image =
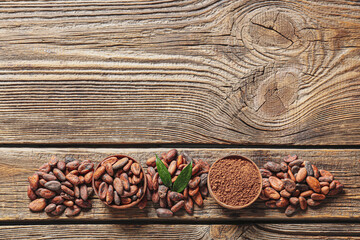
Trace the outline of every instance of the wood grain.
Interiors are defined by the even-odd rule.
[[[318,221],[339,220],[360,220],[360,177],[359,173],[360,167],[360,150],[305,150],[254,149],[179,149],[179,151],[186,151],[191,157],[204,159],[211,162],[231,154],[240,154],[254,160],[260,166],[270,160],[279,161],[288,154],[295,153],[300,157],[310,161],[321,169],[325,169],[332,172],[337,179],[345,185],[344,193],[338,196],[330,197],[319,207],[298,213],[290,218],[286,217],[283,210],[273,209],[267,209],[262,201],[256,201],[251,207],[236,211],[227,210],[222,208],[210,197],[205,200],[203,210],[196,207],[193,217],[183,212],[176,213],[174,217],[165,221],[170,222],[184,221],[193,222],[213,223],[217,221],[230,222],[264,221],[281,220],[289,221],[308,220]],[[27,177],[41,165],[49,160],[53,154],[62,160],[67,155],[71,155],[80,160],[88,159],[97,162],[110,155],[117,154],[123,154],[128,155],[142,162],[144,167],[146,159],[155,153],[159,154],[170,149],[122,149],[100,148],[96,149],[80,148],[0,148],[0,220],[5,222],[29,220],[35,221],[73,221],[65,216],[57,218],[52,218],[43,213],[31,213],[28,208],[29,200],[26,195]],[[109,209],[98,199],[94,199],[91,211],[82,213],[74,219],[90,221],[97,220],[124,220],[152,222],[159,220],[155,212],[155,206],[151,203],[143,210],[132,208],[125,211]]]
[[[65,1],[7,1],[0,4],[0,144],[63,143],[89,144],[186,143],[237,144],[360,145],[360,70],[360,31],[360,4],[354,1],[327,1],[283,0],[279,1],[253,0],[233,1],[229,0],[135,1]]]
[[[313,224],[309,226],[308,224],[272,224],[218,225],[192,225],[188,224],[176,225],[131,225],[109,224],[104,225],[98,224],[78,224],[74,225],[37,225],[15,226],[0,226],[0,238],[5,239],[97,239],[194,239],[265,239],[327,239],[360,239],[360,228],[359,224]]]

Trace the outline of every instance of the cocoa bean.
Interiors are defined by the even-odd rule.
[[[53,203],[57,205],[59,205],[63,203],[64,201],[64,199],[60,196],[55,196],[51,201],[51,203]]]
[[[137,192],[136,195],[138,198],[141,198],[144,192],[143,187],[140,187]],[[165,195],[166,197],[166,192]]]
[[[339,183],[337,183],[335,188],[330,191],[329,191],[328,195],[331,196],[336,195],[342,192],[343,190],[343,184],[342,184],[337,181]]]
[[[264,190],[264,192],[265,196],[271,199],[275,199],[276,200],[280,198],[280,194],[274,189],[270,187],[266,187]]]
[[[128,175],[126,173],[122,173],[120,176],[120,179],[122,183],[123,187],[124,190],[129,191],[130,187],[129,178],[128,180]]]
[[[298,173],[296,177],[296,182],[301,183],[299,182],[303,182],[306,178],[307,176],[307,172],[306,168],[301,168]]]
[[[87,191],[88,197],[91,197],[92,196],[94,192],[93,187],[87,187]]]
[[[291,197],[291,193],[290,193],[286,190],[285,189],[281,191],[280,194],[282,197],[290,198]]]
[[[284,179],[282,180],[285,190],[288,191],[290,193],[294,192],[296,188],[296,185],[294,181],[290,179]]]
[[[208,190],[207,186],[204,186],[200,187],[200,192],[203,197],[206,197],[208,194]]]
[[[276,201],[276,206],[279,208],[284,208],[288,206],[289,204],[289,200],[287,198],[281,197],[280,198],[280,199]]]
[[[329,185],[330,190],[336,189],[335,188],[338,183],[338,182],[339,181],[336,180],[332,181]]]
[[[94,164],[92,163],[85,163],[87,162],[83,163],[85,162],[81,163],[81,164],[78,169],[79,173],[83,175],[88,173],[93,170]]]
[[[289,163],[296,160],[297,159],[297,155],[289,155],[283,159],[285,160],[284,161],[287,163]]]
[[[113,186],[114,186],[116,192],[120,195],[122,195],[124,190],[123,187],[122,180],[121,182],[120,178],[115,178],[113,182]]]
[[[321,191],[320,183],[319,182],[316,178],[309,176],[306,179],[306,181],[309,186],[313,191],[314,189],[314,192],[320,193]]]
[[[168,151],[165,156],[165,159],[169,162],[176,159],[176,158],[178,154],[177,150],[176,149],[172,149]]]
[[[273,175],[272,172],[266,169],[262,169],[262,167],[260,170],[262,177],[267,178],[268,178]]]
[[[300,207],[302,210],[306,210],[307,206],[307,202],[305,198],[303,197],[299,197],[299,201]]]
[[[167,198],[167,205],[171,208],[173,206],[173,202],[170,198],[170,192],[172,191],[168,190],[166,200]]]
[[[322,201],[316,201],[312,199],[308,199],[307,201],[307,205],[308,205],[312,207],[317,206],[322,203],[320,202]]]
[[[311,196],[314,192],[312,190],[308,190],[308,191],[303,192],[299,195],[302,197],[306,198]]]
[[[297,206],[299,203],[299,198],[295,197],[291,197],[289,200],[292,205]]]
[[[105,182],[109,184],[112,184],[113,182],[113,178],[108,174],[106,173],[102,175],[101,179]]]
[[[39,180],[39,184],[41,187],[45,187],[45,184],[48,182],[46,180],[42,179]]]
[[[285,211],[285,215],[288,216],[292,216],[296,211],[296,207],[292,205],[289,205],[286,209]]]
[[[57,205],[54,211],[51,212],[52,215],[56,216],[60,215],[65,211],[66,207],[63,205]]]
[[[105,168],[104,166],[101,166],[97,168],[94,173],[93,176],[94,179],[97,180],[104,174],[106,169]]]
[[[329,172],[325,170],[319,170],[319,172],[322,178],[323,177],[332,177],[333,179],[333,175]]]
[[[194,166],[192,170],[192,176],[196,175],[201,169],[201,166],[198,164]]]
[[[92,206],[92,204],[90,200],[85,201],[82,199],[76,199],[75,202],[76,205],[84,209],[90,209]]]
[[[178,168],[180,165],[185,163],[184,159],[182,155],[178,155],[176,162],[176,167]]]
[[[147,168],[147,172],[152,178],[154,176],[156,172],[154,168],[150,166],[150,167]]]
[[[80,215],[78,214],[81,212],[81,208],[79,208],[79,207],[75,205],[71,207],[67,207],[65,211],[65,215],[69,217]]]
[[[153,186],[152,177],[151,178],[150,174],[147,174],[145,175],[147,180],[147,185],[149,189],[149,190],[153,190]]]
[[[184,207],[185,203],[185,201],[183,200],[181,200],[172,207],[171,206],[171,211],[174,213],[178,211],[182,208]]]
[[[156,156],[154,156],[150,158],[146,161],[146,165],[148,166],[155,167],[156,165]]]
[[[202,187],[206,185],[207,185],[208,173],[204,173],[200,175],[200,181],[199,186]]]
[[[321,193],[327,195],[328,194],[330,190],[328,186],[325,186],[321,188]]]
[[[178,176],[175,176],[171,179],[172,183],[174,183],[175,182]]]
[[[159,173],[157,172],[154,176],[152,180],[152,184],[153,190],[157,191],[158,190],[159,182],[158,184]]]
[[[109,157],[104,160],[101,164],[101,166],[104,166],[108,164],[113,165],[118,161],[118,158],[114,156],[115,157]]]
[[[122,168],[126,165],[128,164],[129,160],[127,157],[123,157],[125,158],[122,158],[114,163],[114,164],[111,165],[113,170],[117,170]]]
[[[288,166],[285,162],[281,162],[280,165],[280,170],[285,173],[286,171],[287,173],[288,167]]]
[[[183,192],[184,197],[185,199],[189,197],[189,189],[190,188],[186,187]]]
[[[140,176],[141,168],[139,164],[135,162],[135,164],[134,162],[131,166],[131,170],[133,173],[133,174],[138,176],[139,174]]]
[[[195,177],[189,181],[188,185],[190,189],[191,188],[193,189],[197,187],[198,187],[199,184],[201,180],[200,177],[196,176],[198,177]]]
[[[171,210],[164,208],[160,208],[156,209],[157,216],[160,217],[166,218],[171,217],[173,216],[173,212]]]
[[[140,209],[144,209],[146,207],[147,203],[147,201],[148,201],[146,197],[144,197],[138,204],[138,208]]]
[[[46,172],[44,173],[49,173],[51,170],[51,166],[47,163],[43,164],[41,167],[40,165],[39,171]]]
[[[265,204],[268,208],[277,208],[276,204],[276,200],[268,200],[270,201],[266,201]]]
[[[107,183],[103,182],[102,182],[99,187],[98,194],[99,192],[99,197],[101,200],[105,200],[108,189],[108,187]]]
[[[47,199],[50,199],[54,197],[56,194],[55,192],[47,189],[41,189],[40,194],[39,193],[40,197]]]
[[[323,182],[327,182],[331,183],[333,180],[333,176],[329,177],[331,176],[326,176],[324,177],[320,177],[319,176],[318,181]]]
[[[66,167],[66,165],[64,161],[59,161],[57,164],[57,168],[61,171],[65,171]]]
[[[199,187],[194,188],[196,189],[191,189],[190,187],[189,192],[189,196],[193,196],[198,193],[199,193]]]
[[[73,188],[75,186],[68,181],[63,181],[65,182],[61,182],[61,184],[70,188]]]
[[[110,176],[114,176],[114,171],[112,165],[109,163],[108,163],[104,165],[105,167],[106,173]]]
[[[34,190],[38,189],[39,185],[39,175],[35,173],[36,174],[31,175],[33,176],[28,177],[28,179],[30,186],[31,189]]]
[[[276,177],[275,176],[271,176],[270,175],[269,180],[271,187],[278,191],[281,191],[284,187],[284,185],[282,181]]]
[[[265,162],[264,168],[269,170],[275,173],[279,172],[281,171],[281,167],[280,164],[270,161],[266,163]]]
[[[46,206],[46,200],[43,198],[38,198],[40,199],[36,199],[31,202],[30,201],[29,208],[30,210],[34,212],[38,212],[43,211]]]
[[[181,170],[187,166],[187,164],[181,164],[178,168],[178,170]]]
[[[129,191],[124,191],[122,195],[119,196],[123,197],[130,197],[136,194],[138,190],[138,187],[135,185],[131,185]]]
[[[84,179],[85,183],[90,184],[92,180],[93,174],[95,172],[92,171],[90,172],[88,172],[84,177]]]
[[[76,198],[80,198],[80,188],[77,186],[75,186],[74,189],[74,195]]]
[[[184,195],[180,193],[174,192],[170,192],[169,196],[172,201],[176,202],[184,199]]]
[[[264,190],[262,189],[260,194],[259,197],[260,199],[265,201],[269,200],[269,198],[265,196]]]
[[[57,157],[55,156],[51,156],[51,158],[49,162],[48,163],[51,167],[55,167],[57,165],[58,161]]]
[[[295,182],[296,180],[292,172],[290,167],[288,165],[288,172],[287,173],[289,178]]]
[[[48,189],[53,191],[57,191],[61,189],[61,183],[57,181],[48,181],[50,182],[46,182],[44,185],[44,187]]]
[[[32,201],[36,199],[37,197],[35,193],[31,188],[29,185],[27,188],[27,196],[28,196],[31,201],[32,199]]]
[[[176,165],[176,161],[172,161],[169,166],[168,170],[171,176],[172,174],[172,177],[177,169]]]
[[[124,171],[127,172],[129,171],[133,162],[133,160],[129,160],[128,162],[123,168]]]
[[[320,182],[320,186],[323,187],[327,186],[328,188],[330,185],[330,183],[328,182]]]
[[[303,160],[299,159],[297,160],[293,160],[295,161],[290,162],[288,166],[291,168],[296,165],[299,166],[303,163]]]
[[[156,191],[152,193],[152,202],[154,203],[158,203],[160,199],[159,195],[157,191]]]
[[[168,187],[167,187],[164,185],[159,185],[158,192],[159,196],[161,199],[166,197],[167,191],[168,191]]]
[[[200,193],[199,192],[197,193],[193,196],[192,197],[192,198],[196,204],[200,207],[204,206],[203,205],[203,199]]]
[[[318,168],[314,165],[312,165],[312,167],[314,174],[313,176],[316,178],[319,178],[320,176],[320,174]]]
[[[194,208],[193,200],[191,198],[187,198],[185,201],[185,205],[184,206],[186,212],[191,215],[193,214]]]
[[[85,202],[88,198],[88,195],[87,186],[83,184],[84,185],[81,185],[79,189],[80,189],[80,196]]]
[[[309,190],[309,186],[306,184],[297,183],[296,186],[296,190],[297,188],[300,192],[304,192]]]
[[[262,188],[270,187],[270,183],[268,178],[262,178]]]
[[[69,174],[66,175],[66,178],[70,183],[74,185],[78,185],[80,184],[80,180],[78,176],[74,175],[69,173]]]
[[[109,185],[108,190],[106,194],[106,203],[110,205],[112,203],[114,199],[114,193],[113,186],[111,185]]]
[[[160,198],[159,200],[159,204],[161,208],[166,208],[167,207],[167,203],[166,198]]]
[[[66,164],[66,168],[70,171],[78,169],[79,165],[80,167],[80,162],[77,160],[70,162]]]
[[[62,185],[61,186],[61,190],[66,193],[70,195],[71,196],[75,196],[75,195],[74,191],[67,187],[68,186]]]
[[[147,200],[150,201],[152,197],[151,193],[149,189],[150,188],[147,188],[145,193],[146,195]]]
[[[43,180],[44,179],[47,181],[56,181],[57,179],[58,178],[54,175],[50,174],[44,174],[43,176]]]
[[[66,181],[66,179],[64,173],[60,170],[56,168],[54,168],[53,171],[54,174],[58,180],[62,182],[65,181]]]
[[[311,199],[318,201],[324,200],[326,198],[324,194],[313,193],[311,196]]]
[[[276,177],[280,179],[284,179],[285,177],[284,178],[285,174],[284,172],[278,172],[277,174],[276,172]]]
[[[48,205],[47,205],[44,210],[46,213],[49,213],[55,210],[57,205],[53,203],[52,203]]]
[[[63,204],[68,207],[70,207],[74,205],[74,202],[70,200],[66,200],[66,202],[65,200]]]
[[[73,170],[68,173],[69,174],[70,174],[74,175],[79,176],[79,174],[80,174],[78,170]],[[66,175],[67,175],[68,174],[66,174]]]
[[[294,197],[299,197],[301,192],[297,189],[292,193],[293,198]]]
[[[314,172],[312,166],[312,165],[309,161],[305,161],[304,164],[305,164],[305,168],[307,172],[307,175],[310,176],[314,176]]]
[[[64,192],[61,192],[60,195],[64,200],[74,200],[75,198],[75,197],[68,194]]]

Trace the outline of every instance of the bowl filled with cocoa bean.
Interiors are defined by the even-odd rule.
[[[207,180],[210,194],[220,206],[228,209],[235,210],[241,209],[250,206],[259,196],[262,189],[262,180],[260,171],[256,164],[251,160],[243,156],[235,155],[230,155],[218,160],[211,166]]]
[[[142,200],[145,195],[145,191],[147,187],[147,184],[144,171],[141,165],[137,160],[125,155],[112,155],[101,161],[94,171],[92,182],[95,193],[104,204],[112,208],[119,209],[125,209],[137,205]]]

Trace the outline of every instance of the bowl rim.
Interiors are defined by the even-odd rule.
[[[208,188],[211,195],[219,205],[225,208],[233,210],[237,210],[248,207],[249,206],[257,200],[261,193],[262,189],[262,178],[261,173],[257,165],[252,160],[247,157],[239,155],[229,155],[219,159],[214,162],[209,170],[207,182]],[[236,206],[229,205],[222,202],[221,202],[213,192],[211,187],[210,180],[210,175],[214,165],[219,161],[226,159],[231,159],[229,158],[240,160],[246,160],[248,161],[254,165],[257,171],[259,178],[260,183],[258,192],[256,195],[256,197],[248,203],[244,205]]]
[[[133,161],[134,162],[138,163],[143,173],[143,179],[144,183],[143,188],[144,186],[144,192],[140,198],[133,202],[129,204],[123,205],[118,205],[120,206],[113,204],[110,205],[105,202],[106,201],[101,200],[98,193],[98,189],[96,189],[94,176],[93,174],[92,181],[92,186],[96,195],[99,199],[102,202],[106,205],[111,208],[118,209],[126,209],[134,206],[138,204],[144,197],[146,195],[147,183],[145,175],[145,172],[139,161],[129,156],[121,154],[114,154],[116,155],[112,155],[105,158],[100,162],[99,162],[97,166],[94,170],[94,173],[101,165],[104,161],[112,157],[116,157],[120,160],[122,158],[126,157]]]

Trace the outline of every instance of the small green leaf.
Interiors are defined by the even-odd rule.
[[[156,162],[157,170],[161,179],[165,186],[171,188],[172,183],[171,178],[171,176],[168,170],[164,164],[156,154]]]
[[[181,172],[178,176],[173,185],[173,189],[172,190],[180,193],[181,192],[187,187],[188,183],[191,178],[192,174],[192,162],[189,163]]]

